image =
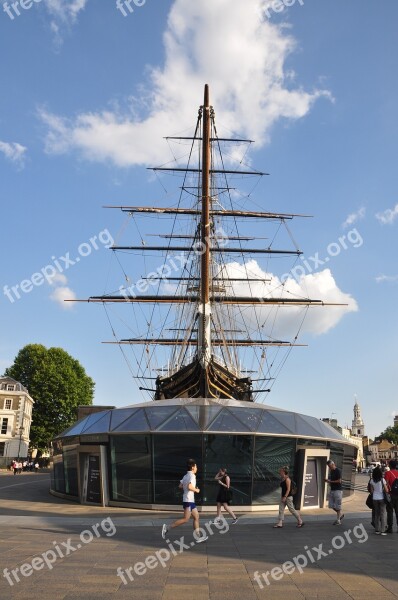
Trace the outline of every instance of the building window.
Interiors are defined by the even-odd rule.
[[[7,384],[7,391],[14,391],[15,387],[14,384]]]
[[[8,398],[6,398],[4,402],[4,409],[9,410],[11,410],[12,404],[12,399]]]
[[[5,452],[5,442],[1,442],[0,445],[0,457],[3,457]]]
[[[8,418],[3,418],[2,421],[1,430],[1,434],[3,435],[7,434],[8,424]]]

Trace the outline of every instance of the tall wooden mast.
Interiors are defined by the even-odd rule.
[[[211,124],[209,87],[206,83],[204,93],[204,98],[202,122],[202,198],[201,221],[201,253],[200,294],[199,321],[198,352],[202,366],[205,370],[209,364],[211,359],[211,319],[210,290],[210,247],[211,243],[210,236],[210,181],[211,159],[211,148],[210,144],[211,132]]]

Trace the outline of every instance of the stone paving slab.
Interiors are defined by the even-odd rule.
[[[0,600],[113,600],[126,598],[140,600],[235,600],[283,599],[306,600],[398,600],[398,535],[375,536],[370,525],[370,511],[363,509],[365,494],[358,494],[345,505],[346,517],[340,527],[332,526],[333,514],[328,510],[302,512],[307,526],[296,529],[294,519],[287,517],[284,528],[273,530],[276,513],[243,515],[236,526],[229,526],[223,533],[213,528],[206,543],[192,545],[192,528],[187,525],[169,533],[169,544],[162,540],[160,534],[161,523],[175,519],[175,514],[81,506],[47,496],[48,476],[40,474],[25,475],[0,479]],[[82,542],[81,534],[110,516],[115,529],[111,536],[99,529],[101,536]],[[29,570],[29,565],[46,553],[70,549],[71,544],[74,549],[62,557],[56,556],[50,570],[44,563],[40,570]],[[165,564],[146,569],[145,560],[156,560],[156,556],[163,556]],[[17,570],[18,583],[11,572],[22,567],[29,575],[24,576]],[[295,571],[284,572],[283,565],[292,564]],[[3,569],[7,569],[13,586],[5,579]],[[181,551],[181,538],[190,547]],[[212,517],[201,515],[202,525]],[[141,575],[134,571],[141,562]]]

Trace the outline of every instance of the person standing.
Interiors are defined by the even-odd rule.
[[[278,471],[281,477],[281,481],[280,485],[281,489],[281,500],[279,506],[279,518],[277,523],[272,527],[277,528],[282,528],[284,522],[285,508],[287,507],[290,513],[296,518],[297,522],[297,527],[300,528],[304,526],[304,522],[303,522],[299,512],[294,508],[292,490],[292,482],[289,476],[289,471],[288,467],[283,467]]]
[[[221,517],[221,513],[222,507],[231,515],[232,519],[232,524],[237,524],[238,519],[231,508],[229,506],[229,502],[231,501],[230,478],[227,473],[227,469],[225,467],[221,467],[215,477],[219,484],[219,488],[216,501],[217,503],[217,515],[214,522],[220,521]]]
[[[398,482],[398,476],[397,461],[393,460],[389,460],[389,471],[385,473],[385,479],[389,488],[391,492],[391,503],[386,505],[387,517],[387,533],[393,533],[394,513],[395,511],[396,523],[398,527],[398,493],[395,493],[395,487],[398,486],[398,483],[394,484],[397,479]]]
[[[197,543],[205,542],[209,537],[205,534],[199,537],[199,514],[195,502],[194,494],[200,492],[200,489],[196,487],[196,481],[197,465],[195,459],[189,459],[187,463],[187,473],[180,482],[180,486],[179,487],[183,489],[183,505],[184,515],[182,518],[175,521],[169,526],[163,523],[161,535],[164,540],[169,530],[182,525],[188,522],[191,517],[193,520],[193,524],[194,536]]]
[[[383,492],[388,492],[386,481],[383,477],[382,471],[380,467],[376,467],[373,471],[370,484],[372,491],[373,500],[375,511],[375,534],[386,536],[386,505]]]
[[[325,482],[330,484],[329,508],[335,511],[337,515],[337,519],[332,523],[335,525],[341,525],[341,522],[345,516],[342,512],[342,498],[343,494],[342,489],[342,477],[340,469],[335,465],[334,461],[328,459],[327,464],[330,470],[329,477],[325,479]]]

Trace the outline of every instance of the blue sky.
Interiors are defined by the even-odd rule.
[[[256,140],[249,156],[252,165],[271,174],[256,189],[256,203],[264,209],[311,214],[315,218],[295,221],[291,229],[306,257],[330,258],[318,267],[313,289],[335,299],[349,298],[349,309],[334,318],[330,311],[309,320],[302,340],[309,347],[293,350],[266,403],[321,417],[336,416],[342,425],[351,422],[355,393],[361,406],[368,434],[374,436],[391,423],[397,410],[397,237],[398,217],[397,168],[398,43],[396,33],[398,7],[394,0],[387,0],[379,6],[369,0],[299,0],[278,14],[259,0],[240,3],[229,0],[148,0],[125,17],[112,0],[44,0],[10,15],[0,7],[1,87],[0,104],[0,190],[2,202],[0,371],[10,365],[20,348],[29,342],[62,347],[81,362],[96,384],[95,403],[121,406],[143,400],[117,346],[100,344],[112,337],[103,307],[83,304],[64,306],[63,297],[85,298],[112,289],[109,282],[123,284],[111,252],[104,247],[126,235],[126,223],[120,212],[103,209],[104,204],[167,205],[175,191],[166,184],[167,191],[145,168],[172,159],[163,137],[193,128],[204,84],[209,82],[220,131],[233,130]],[[33,273],[47,272],[51,285],[38,275],[32,284]],[[134,267],[132,277],[143,275],[142,268]],[[24,291],[11,289],[25,280]]]

